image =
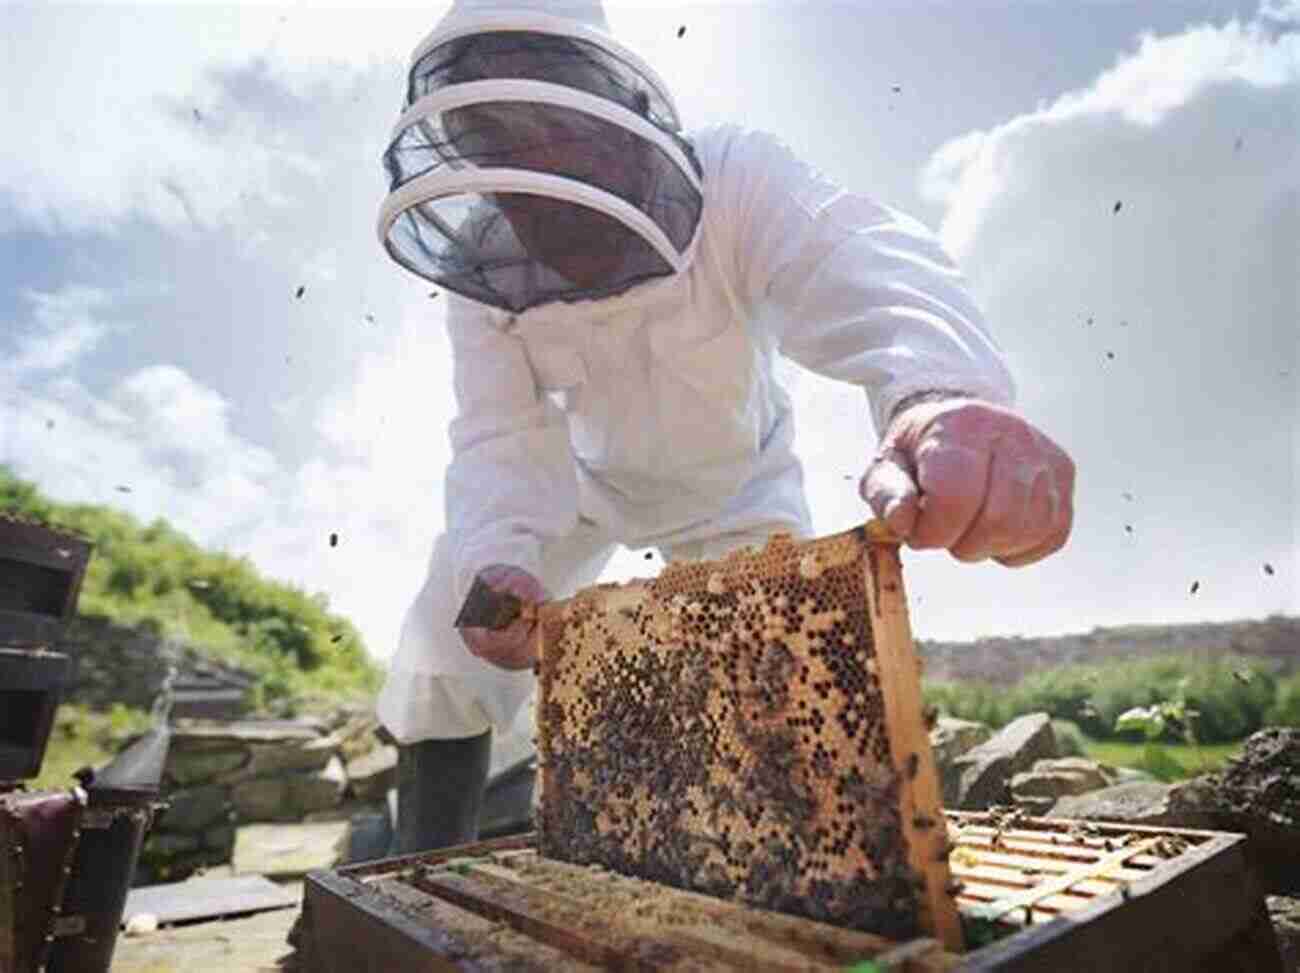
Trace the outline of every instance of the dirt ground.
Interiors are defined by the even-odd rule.
[[[264,912],[245,917],[180,925],[137,936],[119,935],[114,954],[111,973],[246,973],[283,973],[297,969],[292,948],[286,938],[300,910],[295,907]],[[294,888],[301,899],[301,884]]]

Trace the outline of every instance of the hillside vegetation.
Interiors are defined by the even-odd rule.
[[[1224,743],[1239,740],[1266,725],[1300,725],[1300,674],[1280,679],[1257,660],[1229,655],[1210,662],[1187,656],[1169,655],[1089,666],[1067,666],[1035,672],[1011,687],[975,681],[963,682],[924,680],[925,699],[946,714],[998,727],[1026,713],[1041,712],[1075,723],[1093,740],[1141,740],[1141,733],[1118,733],[1115,728],[1118,717],[1128,710],[1183,698],[1196,715],[1192,729],[1201,743]],[[1178,739],[1178,727],[1169,727],[1169,738]]]
[[[359,633],[347,619],[329,611],[327,597],[262,577],[248,559],[205,550],[161,519],[144,526],[130,515],[103,506],[57,503],[43,496],[38,489],[0,465],[0,511],[74,531],[95,544],[78,603],[78,615],[101,618],[189,646],[214,659],[239,667],[257,676],[262,702],[293,696],[328,696],[377,689],[381,674],[369,660]]]

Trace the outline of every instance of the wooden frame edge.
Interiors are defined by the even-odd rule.
[[[897,539],[877,521],[862,528],[868,555],[863,566],[874,648],[892,756],[900,780],[899,803],[902,833],[907,845],[909,862],[925,883],[919,897],[922,928],[950,950],[958,953],[965,947],[958,910],[947,889],[951,877],[947,862],[948,840],[938,776],[923,715],[919,663],[910,629]]]

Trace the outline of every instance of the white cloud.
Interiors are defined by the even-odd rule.
[[[0,142],[0,229],[9,220],[47,232],[112,230],[141,217],[175,231],[235,224],[252,239],[261,232],[259,204],[282,208],[301,182],[320,176],[316,160],[286,136],[281,125],[285,112],[310,113],[315,99],[337,97],[365,68],[407,54],[429,16],[417,9],[382,17],[365,10],[295,10],[203,6],[194,10],[175,6],[138,15],[110,6],[29,7],[0,6],[0,33],[23,40],[6,46],[5,98],[0,104],[0,124],[10,136]],[[278,102],[266,103],[265,94],[279,91]]]
[[[449,453],[444,426],[450,410],[449,357],[438,314],[421,304],[408,307],[399,326],[358,363],[355,381],[344,383],[305,428],[317,428],[315,457],[292,470],[233,427],[231,405],[221,393],[174,364],[154,364],[124,375],[99,395],[87,388],[75,354],[23,359],[25,370],[9,369],[0,398],[0,459],[57,499],[107,504],[131,512],[145,523],[162,516],[205,546],[248,556],[265,575],[328,594],[333,606],[359,625],[372,652],[382,659],[392,651],[407,600],[421,581],[432,538],[441,525],[441,479]],[[116,295],[73,287],[56,293],[27,295],[31,319],[20,323],[23,335],[38,332],[51,347],[72,348],[83,333],[103,334],[108,328],[93,315],[113,311]],[[327,545],[330,533],[340,537],[337,549]]]
[[[1300,319],[1294,252],[1300,224],[1300,35],[1231,22],[1220,27],[1198,26],[1168,37],[1149,36],[1088,87],[987,131],[972,132],[939,148],[922,176],[922,191],[947,207],[940,234],[967,274],[1020,378],[1024,410],[1071,450],[1079,466],[1076,529],[1070,549],[1048,563],[1019,572],[959,568],[922,558],[918,577],[961,600],[966,628],[1011,631],[1118,618],[1153,622],[1296,611],[1297,538],[1295,534],[1296,321]],[[1201,580],[1199,598],[1188,596],[1193,580]],[[1266,560],[1278,569],[1274,577],[1260,570]]]
[[[15,382],[20,374],[56,370],[70,364],[95,346],[108,331],[107,327],[93,321],[89,315],[106,299],[104,293],[96,288],[75,287],[57,293],[27,292],[24,296],[33,306],[32,318],[24,328],[10,322],[15,345],[0,364],[0,384]]]
[[[1054,188],[1070,201],[1081,198],[1075,184],[1102,181],[1159,189],[1155,179],[1162,167],[1169,176],[1188,175],[1198,156],[1202,157],[1201,173],[1213,172],[1211,185],[1219,179],[1224,153],[1247,128],[1294,132],[1296,123],[1296,86],[1300,77],[1300,34],[1273,36],[1262,25],[1233,22],[1221,27],[1201,26],[1171,37],[1142,36],[1138,51],[1121,59],[1084,91],[1067,93],[1051,105],[1013,119],[989,132],[971,132],[945,144],[935,153],[920,180],[925,198],[948,205],[942,228],[944,243],[960,258],[970,254],[976,229],[987,230],[986,211],[994,199],[1004,211],[1010,198],[1026,199],[1042,187],[1026,187],[1026,179],[1054,178]],[[1253,93],[1248,101],[1257,105],[1266,98],[1277,114],[1267,126],[1258,118],[1234,116],[1226,99],[1236,91]],[[1213,125],[1212,131],[1182,123],[1196,113]],[[1258,155],[1247,154],[1233,167],[1238,173]],[[1135,152],[1146,165],[1135,169]],[[1208,141],[1212,132],[1221,140]]]
[[[1259,16],[1263,20],[1285,25],[1291,25],[1300,24],[1300,0],[1264,0],[1260,7]]]

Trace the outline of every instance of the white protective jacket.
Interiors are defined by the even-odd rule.
[[[706,202],[697,252],[688,270],[604,300],[546,305],[515,316],[453,297],[449,315],[459,413],[450,430],[454,457],[447,474],[446,519],[454,553],[457,595],[463,595],[477,570],[493,562],[509,563],[537,573],[539,541],[568,534],[583,515],[631,546],[671,544],[769,522],[806,523],[801,471],[792,450],[793,425],[789,398],[774,379],[775,356],[783,354],[814,372],[864,388],[877,432],[902,398],[924,389],[956,390],[1008,405],[1013,399],[1013,381],[959,273],[924,226],[892,209],[834,186],[769,134],[727,126],[704,131],[692,139],[703,165]],[[868,456],[866,429],[856,449]]]
[[[602,300],[544,305],[515,315],[448,294],[458,413],[450,428],[454,456],[446,476],[446,533],[438,542],[424,589],[412,607],[378,707],[380,717],[402,742],[514,727],[502,740],[516,757],[527,752],[528,723],[523,708],[533,675],[499,671],[470,656],[447,617],[462,600],[476,572],[493,562],[517,565],[543,579],[542,546],[592,530],[628,545],[668,548],[779,523],[807,533],[809,524],[789,398],[774,378],[777,354],[864,390],[878,432],[903,397],[930,389],[961,391],[1004,405],[1013,401],[1013,380],[960,275],[931,234],[915,220],[828,182],[770,134],[727,126],[704,131],[691,138],[704,168],[705,204],[695,257],[686,270]],[[867,459],[870,449],[866,424],[847,447]]]

